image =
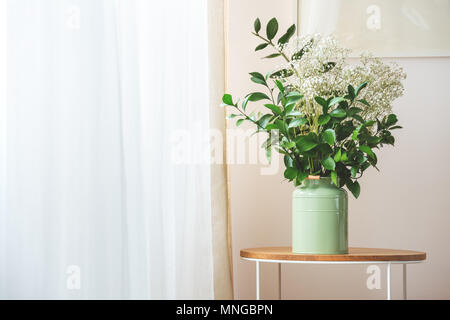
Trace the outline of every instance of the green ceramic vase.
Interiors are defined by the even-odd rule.
[[[293,193],[292,244],[292,250],[294,253],[315,254],[344,254],[348,252],[348,198],[347,193],[344,189],[336,187],[331,181],[331,179],[326,177],[322,177],[319,179],[306,179],[301,185],[297,187]]]

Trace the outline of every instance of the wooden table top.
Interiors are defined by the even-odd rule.
[[[421,261],[426,259],[426,253],[417,251],[407,250],[386,249],[374,248],[349,248],[348,254],[297,254],[291,252],[291,247],[263,247],[257,248],[244,249],[240,251],[240,257],[245,258],[268,260],[310,261]]]

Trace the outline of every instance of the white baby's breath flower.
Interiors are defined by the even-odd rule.
[[[375,58],[369,54],[362,54],[359,65],[351,65],[346,62],[351,50],[339,46],[338,42],[335,37],[316,34],[300,37],[294,37],[283,49],[285,54],[293,59],[288,65],[280,66],[280,69],[287,69],[292,71],[279,77],[290,86],[304,95],[306,102],[299,106],[306,108],[305,112],[321,113],[321,110],[314,101],[314,97],[319,96],[325,98],[338,95],[345,96],[349,84],[357,88],[361,83],[368,82],[367,88],[363,89],[358,99],[364,99],[369,103],[370,107],[358,102],[358,106],[364,111],[360,114],[368,121],[391,113],[393,101],[403,94],[403,86],[401,82],[406,76],[401,67],[395,64],[385,64],[379,58]],[[311,109],[311,105],[316,106]]]

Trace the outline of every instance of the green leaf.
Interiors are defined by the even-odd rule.
[[[287,117],[292,116],[298,117],[296,116],[302,116],[302,113],[298,110],[294,110],[296,109],[292,110],[291,110],[287,112],[286,112],[285,116]],[[293,105],[286,105],[286,110],[288,110],[288,108],[292,106],[293,108]]]
[[[289,92],[286,96],[286,98],[291,99],[299,100],[303,98],[303,95],[300,93],[296,91],[293,91]]]
[[[285,43],[289,42],[290,38],[295,34],[296,28],[295,24],[294,24],[290,26],[285,34],[278,40],[278,44],[281,45],[285,44]]]
[[[359,148],[362,152],[366,153],[370,158],[375,159],[375,157],[376,157],[374,153],[370,147],[365,145],[360,145]]]
[[[294,167],[294,164],[292,159],[291,156],[287,155],[285,155],[284,158],[284,163],[287,168],[292,167]]]
[[[293,54],[291,60],[300,60],[306,52],[308,52],[312,46],[312,45],[314,41],[312,38],[301,50]]]
[[[325,64],[324,63],[324,68],[323,73],[325,73],[333,69],[336,65],[336,63],[334,62],[329,62]]]
[[[285,104],[285,108],[289,110],[290,109],[292,109],[297,105],[298,101],[293,99],[291,100],[286,100]],[[296,109],[295,111],[297,111]]]
[[[377,122],[373,120],[369,120],[365,122],[364,125],[365,127],[369,127],[374,125],[374,124]]]
[[[336,134],[334,130],[330,128],[322,132],[321,135],[320,134],[322,140],[327,143],[331,146],[333,145],[336,139]]]
[[[331,119],[330,115],[326,114],[323,114],[319,116],[318,120],[318,124],[320,125],[324,125],[328,123]]]
[[[261,43],[263,44],[259,44],[255,49],[255,51],[259,51],[265,49],[268,45],[270,43]]]
[[[242,104],[242,108],[245,112],[248,102],[250,101],[254,102],[266,99],[266,100],[270,100],[270,99],[266,94],[259,92],[249,93],[245,98]]]
[[[274,81],[276,85],[280,92],[284,93],[284,87],[282,83],[278,80],[276,80]]]
[[[293,105],[297,104],[297,102],[303,98],[303,95],[295,91],[291,92],[286,95],[287,102],[286,105],[290,105],[293,104]]]
[[[296,178],[298,173],[298,170],[296,168],[292,167],[288,167],[284,172],[284,177],[287,179],[292,180]]]
[[[251,95],[252,94],[248,94],[244,99],[242,104],[242,108],[245,112],[248,102],[250,101],[249,99]]]
[[[288,106],[286,105],[282,106],[284,107],[284,114],[287,115],[285,114],[292,112],[294,110],[294,106],[296,106],[292,104]]]
[[[330,146],[329,144],[325,143],[320,143],[318,147],[319,151],[321,152],[323,157],[330,155],[334,152],[333,151]]]
[[[337,172],[336,171],[332,171],[331,174],[331,179],[333,183],[337,186],[338,186],[337,176]]]
[[[278,126],[276,125],[278,124],[273,123],[271,124],[266,125],[265,130],[269,131],[272,130],[279,130]]]
[[[371,163],[369,162],[365,162],[361,167],[361,172],[365,171],[369,166],[370,168]]]
[[[266,94],[259,92],[255,92],[248,95],[248,100],[253,102],[262,100],[267,99],[265,100],[270,100],[270,99]]]
[[[268,22],[266,30],[267,37],[270,41],[271,40],[274,38],[278,31],[278,22],[276,18],[273,18]]]
[[[317,96],[315,97],[314,98],[314,99],[318,104],[322,106],[325,111],[324,110],[324,115],[327,112],[328,108],[329,107],[327,102],[324,98]]]
[[[358,96],[361,90],[365,88],[368,84],[369,83],[365,82],[361,84],[357,87],[355,94],[355,96]]]
[[[280,104],[283,104],[284,95],[283,92],[280,91],[278,94],[276,103],[278,104],[282,103]]]
[[[356,198],[358,198],[360,194],[360,186],[358,182],[358,181],[351,182],[353,181],[349,180],[348,180],[346,184],[347,187],[351,192],[354,196]]]
[[[276,118],[275,123],[282,134],[287,135],[287,126],[285,122],[279,119],[277,119]]]
[[[261,28],[261,23],[259,18],[257,18],[254,23],[254,29],[256,34],[258,34]]]
[[[336,118],[345,118],[347,115],[345,110],[338,108],[330,112],[330,116]]]
[[[383,138],[383,142],[387,144],[394,145],[395,141],[395,138],[392,136],[387,136]]]
[[[351,117],[357,120],[361,123],[364,123],[364,119],[360,116],[357,114],[355,114],[352,116]]]
[[[326,159],[321,160],[321,162],[324,168],[331,171],[334,171],[336,165],[334,161],[331,157],[327,157]]]
[[[294,71],[290,69],[280,69],[282,70],[275,71],[271,73],[270,74],[270,78],[277,78],[279,77],[284,78],[292,76],[294,73]]]
[[[355,107],[351,107],[347,112],[349,117],[351,117],[363,111],[362,109]]]
[[[366,139],[369,144],[375,144],[375,145],[379,143],[382,139],[381,137],[372,136],[368,136]]]
[[[265,85],[267,85],[265,80],[262,80],[258,78],[253,77],[252,76],[250,80],[255,83],[263,85],[267,86]]]
[[[269,163],[271,163],[272,159],[272,150],[271,146],[268,146],[266,149],[266,157]]]
[[[266,85],[267,87],[267,83],[264,77],[261,73],[257,72],[250,72],[252,73],[248,73],[252,76],[251,79],[252,81],[259,84]]]
[[[340,148],[335,155],[334,157],[334,161],[337,162],[341,161],[342,152]]]
[[[270,133],[269,132],[269,137],[264,142],[261,146],[261,148],[268,148],[266,147],[271,146],[272,141],[272,137]]]
[[[367,157],[366,157],[362,154],[358,154],[356,159],[359,165],[360,163],[360,165],[366,162],[367,161]]]
[[[317,141],[314,140],[312,136],[308,135],[302,135],[304,136],[299,136],[296,140],[297,147],[301,150],[299,151],[305,152],[311,150],[317,146],[318,145]]]
[[[242,124],[245,119],[240,119],[236,121],[236,126],[238,127]]]
[[[365,99],[359,99],[361,100],[356,100],[359,102],[367,106],[371,106],[370,105]]]
[[[258,124],[263,128],[267,128],[266,127],[272,117],[272,115],[271,114],[267,114],[263,116],[258,120]]]
[[[353,132],[352,137],[353,140],[357,141],[359,139],[358,136],[362,128],[372,126],[376,122],[372,120],[369,121],[367,121],[358,126]]]
[[[231,114],[227,116],[227,119],[232,119],[240,115],[236,114]]]
[[[263,57],[268,59],[272,58],[278,57],[282,54],[279,53],[273,53],[273,54]]]
[[[359,168],[358,170],[358,167],[352,167],[350,171],[351,172],[351,176],[354,178],[356,178],[356,176],[358,172]]]
[[[329,107],[346,100],[342,97],[336,97],[334,98],[329,102],[328,107]]]
[[[290,149],[296,146],[295,142],[293,141],[288,141],[290,142],[283,141],[282,146],[283,147],[286,149]]]
[[[356,96],[355,92],[355,88],[352,85],[348,85],[348,93],[351,100],[354,100],[355,96]]]
[[[296,177],[297,185],[300,185],[304,179],[305,180],[309,175],[309,172],[306,172],[298,171],[297,178]]]
[[[232,99],[232,96],[229,94],[224,94],[224,95],[222,99],[222,100],[225,105],[234,106]]]
[[[396,124],[398,121],[397,116],[394,114],[390,114],[387,118],[386,122],[386,126],[389,127]]]
[[[264,106],[268,108],[273,111],[276,115],[278,115],[282,114],[282,111],[280,107],[272,104],[265,104]]]
[[[288,128],[292,128],[297,127],[303,125],[307,123],[307,120],[303,118],[298,118],[294,119],[289,123]]]

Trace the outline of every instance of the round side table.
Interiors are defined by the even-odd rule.
[[[260,263],[265,262],[278,264],[278,295],[281,300],[281,263],[287,263],[310,264],[387,264],[387,300],[391,300],[391,287],[390,283],[391,271],[391,264],[403,264],[403,298],[407,300],[407,280],[406,265],[408,264],[424,262],[427,253],[409,250],[382,249],[374,248],[349,248],[348,254],[297,254],[292,252],[290,247],[262,247],[256,248],[244,249],[240,251],[240,256],[245,260],[256,262],[256,299],[260,300]]]

